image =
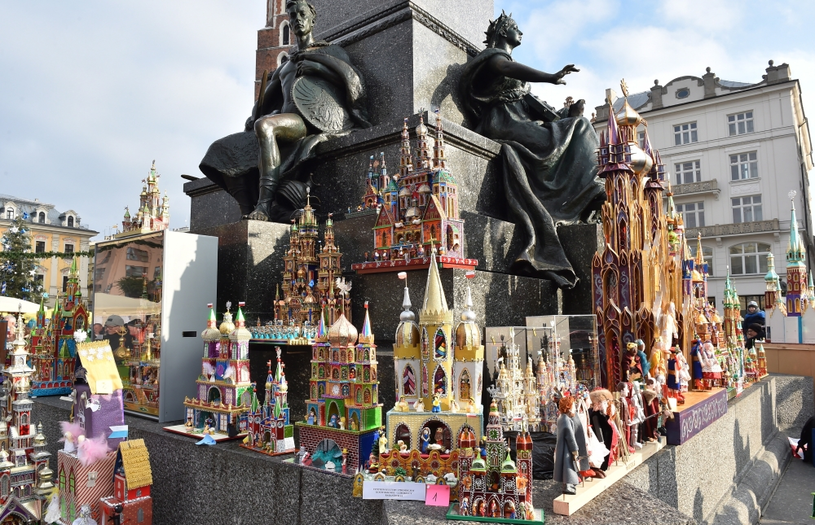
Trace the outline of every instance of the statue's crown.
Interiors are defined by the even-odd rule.
[[[494,20],[490,22],[488,29],[485,34],[488,38],[483,42],[489,47],[493,47],[497,36],[501,30],[512,18],[511,12],[508,16],[502,9],[502,14]]]

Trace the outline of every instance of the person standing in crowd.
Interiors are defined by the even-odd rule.
[[[756,301],[750,301],[747,306],[747,313],[744,317],[742,325],[743,330],[746,334],[748,328],[753,324],[757,324],[764,328],[766,316],[764,311],[759,309]]]

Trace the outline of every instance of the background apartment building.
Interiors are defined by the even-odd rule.
[[[815,175],[809,129],[804,111],[799,81],[792,78],[788,64],[774,65],[771,60],[760,82],[752,84],[720,80],[709,68],[703,77],[681,76],[662,86],[658,82],[648,91],[630,94],[628,102],[645,119],[651,144],[659,150],[670,180],[677,210],[683,213],[690,248],[695,256],[697,233],[701,232],[703,256],[710,266],[709,297],[718,307],[722,304],[725,276],[729,267],[745,310],[747,301],[756,300],[763,309],[768,252],[774,253],[776,272],[785,280],[786,260],[790,228],[790,191],[796,191],[794,199],[799,229],[806,246],[808,271],[812,271],[814,257],[810,184],[810,176]],[[607,128],[608,104],[598,107],[594,125],[598,132]],[[606,91],[617,111],[621,108],[623,100],[611,89]],[[639,133],[640,142],[644,141],[644,126]]]

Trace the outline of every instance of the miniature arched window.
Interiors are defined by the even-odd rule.
[[[318,388],[318,399],[324,397],[325,393],[325,385],[321,383]]]
[[[74,217],[69,215],[67,219],[67,226],[69,227],[73,227],[74,225]]]
[[[44,212],[39,212],[38,215],[38,222],[45,225],[46,217]]]
[[[141,523],[144,522],[144,510],[141,508],[139,508],[137,514],[137,523]]]
[[[346,352],[343,348],[340,353],[340,361],[344,363],[345,361],[346,363]]]
[[[415,375],[414,371],[410,365],[406,365],[403,372],[402,379],[402,392],[404,396],[414,396],[416,393],[416,384]]]
[[[370,370],[367,368],[366,367],[363,371],[363,381],[366,382],[370,381],[371,379],[370,374]]]
[[[350,394],[350,389],[348,384],[347,383],[342,385],[342,395],[344,398],[348,398]]]
[[[337,350],[334,350],[333,353],[333,362],[338,362],[339,360],[339,355]]]
[[[319,367],[319,373],[318,375],[320,379],[324,379],[325,377],[325,370],[323,366],[321,364]]]
[[[444,370],[441,366],[437,366],[434,374],[433,387],[433,393],[438,393],[441,395],[446,395],[447,391],[446,380],[446,375]]]
[[[318,377],[317,365],[316,364],[312,364],[312,368],[311,377],[315,379]]]
[[[426,365],[422,365],[422,395],[427,397],[428,393],[428,370]]]
[[[290,45],[290,27],[288,23],[284,22],[281,29],[281,45]]]
[[[317,387],[316,385],[312,385],[311,390],[311,399],[314,400],[318,400]]]
[[[356,400],[357,404],[361,404],[362,402],[362,389],[361,387],[356,390]]]
[[[69,474],[68,481],[68,489],[69,493],[74,494],[75,494],[75,475],[73,470],[71,470]]]
[[[397,426],[394,436],[397,444],[401,440],[406,446],[409,451],[411,447],[411,435],[410,428],[406,424],[402,423]]]
[[[343,367],[341,371],[341,380],[345,381],[346,380],[348,379],[348,372],[347,368]]]
[[[367,404],[371,403],[371,393],[369,389],[367,387],[364,392],[364,403]]]
[[[459,399],[463,401],[467,400],[471,397],[470,384],[470,376],[468,370],[464,369],[461,374],[459,380]]]
[[[215,388],[214,386],[209,389],[207,398],[209,403],[213,403],[218,402],[221,400],[221,394],[220,390],[216,387]]]
[[[448,347],[447,349],[446,335],[441,326],[434,335],[434,359],[444,359],[447,357]]]
[[[369,349],[368,351],[367,347],[364,351],[363,356],[363,361],[369,361],[370,359]]]
[[[2,491],[2,494],[9,494],[10,485],[9,476],[5,474],[0,480],[0,491]],[[64,471],[60,477],[60,484],[64,486]],[[64,490],[64,487],[61,489]]]

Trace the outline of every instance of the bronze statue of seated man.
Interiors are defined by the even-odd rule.
[[[288,222],[291,212],[303,207],[308,184],[300,168],[305,161],[313,157],[315,145],[329,138],[347,133],[356,128],[369,127],[365,106],[365,86],[361,76],[351,63],[349,56],[341,47],[313,40],[312,31],[316,16],[315,8],[304,0],[289,0],[286,5],[297,46],[287,59],[270,75],[263,79],[259,98],[243,132],[231,135],[212,143],[199,168],[205,175],[227,191],[237,200],[244,218]]]

